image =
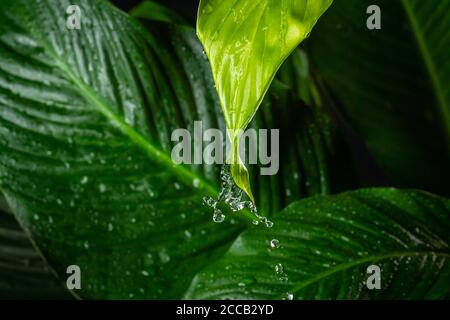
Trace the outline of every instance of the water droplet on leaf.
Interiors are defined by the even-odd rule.
[[[279,248],[280,244],[278,240],[276,239],[272,239],[270,243],[270,246],[273,248]]]

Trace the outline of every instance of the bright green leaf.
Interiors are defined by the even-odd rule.
[[[247,170],[239,156],[239,144],[240,130],[245,130],[255,114],[265,95],[277,71],[283,62],[296,47],[308,36],[317,20],[331,4],[333,0],[265,0],[261,1],[245,0],[201,0],[198,13],[197,32],[209,59],[224,115],[232,147],[228,156],[228,160],[232,165],[232,175],[237,185],[247,193],[249,197],[253,199]]]
[[[314,197],[296,202],[275,216],[273,229],[269,230],[254,228],[243,233],[221,259],[198,274],[191,285],[187,298],[206,299],[287,299],[290,294],[293,299],[435,299],[448,297],[450,292],[450,201],[424,192],[389,189],[365,189],[332,196]],[[373,264],[381,269],[380,289],[369,290],[366,283],[370,275],[366,270]],[[278,241],[278,245],[270,245],[273,239]]]

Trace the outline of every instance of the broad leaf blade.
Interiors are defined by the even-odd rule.
[[[389,189],[365,189],[332,196],[308,198],[295,203],[279,213],[274,220],[274,227],[269,231],[256,228],[246,231],[238,238],[225,256],[217,262],[198,274],[192,284],[187,297],[199,299],[249,298],[258,299],[286,299],[289,292],[296,299],[387,299],[425,298],[434,299],[447,297],[450,290],[450,237],[448,231],[450,227],[450,201],[423,192]],[[381,267],[381,290],[369,290],[365,284],[369,275],[366,270],[371,264]],[[281,281],[275,271],[276,264],[281,264],[287,279]],[[273,239],[279,240],[280,248],[272,248],[269,243]]]
[[[365,23],[369,16],[365,11],[374,2],[367,0],[337,0],[318,24],[313,38],[309,41],[312,60],[320,75],[330,87],[351,123],[366,140],[368,146],[378,163],[385,169],[389,176],[405,185],[429,190],[440,194],[449,195],[448,182],[450,178],[450,116],[450,2],[438,0],[421,1],[411,0],[382,0],[377,2],[381,9],[382,30],[368,30]]]
[[[69,1],[23,1],[15,1],[14,6],[1,6],[1,18],[8,23],[0,25],[0,60],[7,62],[0,65],[0,183],[11,208],[59,275],[65,278],[67,265],[78,264],[82,271],[82,290],[75,293],[84,298],[179,298],[188,286],[194,274],[221,255],[244,227],[230,217],[220,226],[211,223],[211,211],[201,204],[203,196],[218,193],[218,166],[196,165],[175,168],[170,161],[172,143],[170,137],[173,129],[186,128],[192,132],[194,120],[202,120],[205,127],[225,129],[209,66],[192,29],[165,26],[153,26],[146,32],[104,1],[79,1],[83,17],[82,31],[65,30],[65,11]],[[287,145],[281,146],[286,160],[277,176],[257,178],[258,199],[268,216],[295,199],[313,194],[329,192],[329,174],[322,159],[332,164],[333,148],[323,136],[322,130],[309,130],[308,124],[315,125],[315,116],[302,118],[306,127],[297,133],[305,141],[297,148]],[[277,121],[275,110],[264,124],[269,126],[274,122],[278,128],[299,121],[288,117]],[[298,155],[300,148],[315,150],[303,159],[302,166],[287,161]],[[275,199],[276,190],[285,190],[289,183],[289,195]],[[287,99],[276,107],[289,110],[291,100]],[[324,125],[323,132],[335,129]]]
[[[199,269],[221,250],[242,228],[235,225],[219,226],[212,224],[209,210],[201,205],[202,197],[209,193],[216,194],[217,169],[213,166],[191,167],[174,167],[170,158],[172,131],[177,128],[191,128],[200,113],[205,124],[216,127],[219,116],[209,105],[216,103],[214,92],[202,69],[189,65],[196,79],[191,80],[184,69],[187,62],[176,58],[178,51],[193,49],[180,41],[176,44],[158,42],[105,1],[83,1],[79,2],[83,15],[82,32],[65,29],[65,10],[70,3],[66,1],[15,1],[14,6],[2,7],[2,19],[9,22],[1,25],[1,57],[3,61],[1,73],[1,160],[0,181],[10,207],[33,238],[56,271],[65,278],[67,265],[78,264],[82,271],[82,290],[75,293],[85,298],[178,298],[190,281],[194,270]],[[199,49],[197,55],[190,55],[191,63],[204,61]],[[190,90],[197,87],[196,96]]]
[[[265,95],[277,71],[283,62],[296,47],[308,36],[317,20],[330,5],[333,0],[317,0],[313,1],[297,0],[280,1],[276,0],[260,1],[238,0],[202,0],[200,3],[197,24],[197,33],[204,47],[210,62],[225,120],[232,145],[228,159],[232,166],[232,173],[236,184],[240,187],[253,199],[247,170],[239,157],[239,131],[246,128],[255,114]]]

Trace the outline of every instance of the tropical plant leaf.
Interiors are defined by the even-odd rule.
[[[314,67],[332,90],[351,123],[366,140],[369,148],[378,162],[390,176],[407,186],[425,189],[441,194],[450,195],[448,184],[450,177],[450,80],[450,2],[438,0],[380,0],[375,3],[381,8],[382,30],[367,30],[366,23],[368,6],[374,3],[369,0],[337,0],[316,27],[314,37],[310,39],[309,46]]]
[[[400,299],[436,299],[448,296],[450,279],[450,201],[424,192],[389,189],[363,189],[334,196],[314,197],[296,202],[275,216],[274,226],[270,231],[254,228],[243,233],[234,243],[224,257],[198,274],[191,285],[186,298],[203,299],[278,299],[285,298],[304,299],[383,299],[387,298]],[[370,290],[366,287],[368,277],[367,268],[373,264],[381,268],[381,290]],[[272,238],[279,241],[279,248],[270,246]],[[275,272],[276,265],[281,272]]]
[[[323,104],[320,97],[318,95],[316,86],[312,79],[309,59],[307,54],[303,49],[297,48],[283,64],[277,74],[277,79],[291,88],[297,99],[304,101],[307,105],[319,105]]]
[[[231,165],[231,171],[234,181],[253,200],[249,177],[245,165],[239,157],[239,142],[241,131],[245,129],[251,121],[263,99],[278,69],[291,52],[308,36],[317,20],[330,5],[333,0],[317,0],[313,1],[297,0],[280,1],[276,0],[261,1],[239,0],[201,0],[198,13],[197,28],[197,33],[204,47],[210,62],[220,101],[224,115],[229,137],[232,144],[228,157],[228,161]]]
[[[0,27],[0,179],[0,185],[13,212],[57,273],[65,279],[67,265],[79,265],[82,272],[82,289],[74,294],[87,298],[178,298],[183,294],[195,274],[222,254],[245,226],[229,216],[222,226],[211,223],[212,212],[201,204],[204,195],[218,196],[219,166],[209,165],[174,166],[170,157],[172,145],[171,134],[174,129],[185,128],[192,132],[195,120],[202,120],[205,128],[225,128],[209,65],[192,28],[155,25],[147,32],[105,1],[79,1],[82,17],[81,31],[65,29],[65,11],[70,1],[32,1],[18,0],[11,4],[0,3],[0,15],[4,23]],[[306,107],[303,119],[288,118],[284,112],[283,120],[305,125],[291,137],[299,140],[297,148],[281,144],[281,170],[277,176],[256,177],[258,190],[257,201],[261,201],[262,214],[270,215],[290,201],[319,192],[325,193],[332,189],[329,183],[330,171],[325,166],[333,155],[332,128],[317,119]],[[278,123],[276,111],[291,109],[290,100],[279,95],[290,92],[285,89],[274,93],[280,103],[262,124]],[[293,161],[303,149],[310,151],[299,164]],[[238,212],[236,218],[253,219],[249,212]],[[277,190],[286,190],[286,196],[277,197]]]
[[[3,198],[0,193],[0,299],[42,299],[46,298],[57,299],[67,299],[72,297],[58,282],[53,274],[48,269],[46,264],[33,247],[29,240],[27,235],[23,232],[12,214],[8,212]]]
[[[148,0],[145,0],[140,3],[129,11],[129,15],[136,18],[141,19],[146,19],[155,21],[166,22],[181,24],[188,24],[188,22],[182,17],[178,15],[171,10],[164,6],[156,2]]]

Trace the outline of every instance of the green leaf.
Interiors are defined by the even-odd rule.
[[[343,112],[361,135],[366,139],[369,148],[380,165],[385,169],[389,176],[407,186],[426,189],[439,194],[450,195],[448,184],[450,177],[450,80],[450,2],[438,0],[381,0],[376,2],[381,9],[382,30],[367,30],[366,23],[368,6],[374,3],[369,0],[337,0],[316,27],[314,37],[310,39],[310,50],[314,65],[340,103]]]
[[[364,189],[334,196],[314,197],[299,201],[279,213],[273,221],[275,226],[269,231],[257,228],[246,231],[237,239],[224,257],[198,274],[191,285],[186,298],[203,299],[280,299],[292,294],[293,299],[435,299],[447,297],[450,292],[450,233],[450,201],[424,192],[389,189]],[[365,284],[368,278],[367,267],[377,265],[381,270],[381,290],[369,290]],[[270,244],[271,239],[279,240],[279,248],[273,248]],[[275,268],[279,263],[278,269],[283,269],[283,273],[277,275]]]
[[[21,229],[10,212],[8,212],[2,195],[0,193],[0,299],[67,299],[72,297],[56,280],[54,276],[48,269],[46,264],[33,247],[25,233]]]
[[[317,20],[330,5],[333,0],[317,0],[313,1],[297,0],[287,0],[283,1],[275,0],[260,1],[240,0],[201,0],[198,13],[197,28],[197,33],[204,47],[210,62],[219,97],[232,147],[228,156],[228,162],[232,164],[231,171],[235,182],[253,200],[247,169],[239,156],[239,146],[240,130],[244,130],[251,121],[263,99],[278,69],[291,52],[308,36]]]
[[[261,213],[276,213],[290,203],[308,195],[324,195],[347,190],[355,186],[353,169],[345,143],[342,138],[335,123],[327,113],[323,105],[315,105],[309,106],[296,99],[292,91],[276,79],[262,104],[262,109],[250,124],[250,128],[255,129],[280,128],[280,148],[279,152],[280,172],[274,176],[260,176],[260,166],[248,165],[256,201]]]
[[[178,298],[182,296],[195,274],[223,254],[235,238],[247,226],[235,218],[253,219],[249,212],[238,212],[234,217],[229,214],[222,226],[212,223],[212,212],[201,203],[205,195],[217,196],[219,189],[219,165],[174,166],[170,157],[172,147],[171,134],[174,129],[186,128],[192,133],[195,120],[202,120],[205,128],[225,128],[209,65],[191,28],[170,26],[166,24],[152,25],[148,32],[105,1],[79,1],[82,17],[81,31],[65,29],[65,11],[70,1],[31,1],[20,0],[11,5],[0,2],[0,18],[6,22],[0,25],[0,167],[0,185],[13,212],[56,272],[65,280],[67,265],[79,264],[82,274],[82,289],[74,293],[85,298]],[[266,128],[289,128],[303,124],[294,134],[281,129],[297,146],[281,145],[280,172],[275,176],[255,177],[257,192],[256,199],[263,215],[271,215],[291,201],[313,194],[330,192],[334,149],[334,127],[326,117],[302,105],[296,106],[288,88],[273,91],[266,103],[278,105],[256,121]],[[298,107],[299,119],[289,117],[292,106]]]

